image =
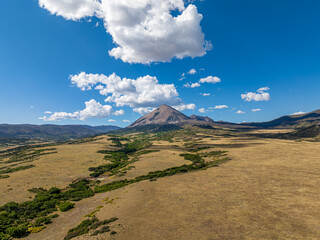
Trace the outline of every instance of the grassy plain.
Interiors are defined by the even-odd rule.
[[[199,151],[201,153],[212,151],[226,151],[231,160],[217,167],[157,179],[157,181],[141,181],[110,192],[100,193],[76,203],[75,207],[67,212],[59,213],[59,218],[55,219],[41,232],[29,235],[26,239],[37,239],[41,240],[62,239],[67,235],[68,230],[76,226],[91,214],[102,220],[118,217],[118,220],[110,224],[111,230],[117,233],[113,235],[107,232],[91,237],[92,232],[72,239],[111,239],[136,240],[147,239],[164,240],[185,239],[189,240],[200,239],[206,240],[221,239],[320,239],[320,193],[319,189],[320,179],[319,170],[320,145],[316,142],[283,140],[252,137],[242,133],[220,134],[216,135],[214,130],[199,131],[196,135],[184,137],[174,137],[172,141],[153,140],[150,149],[159,151],[139,156],[139,160],[131,164],[134,168],[128,170],[124,176],[116,176],[109,177],[107,173],[99,177],[103,183],[126,178],[130,179],[147,173],[190,163],[178,155],[186,152],[187,147],[194,145],[210,147]],[[1,197],[2,204],[11,201],[26,201],[32,194],[25,190],[32,187],[49,188],[53,186],[65,187],[75,179],[89,176],[88,167],[97,166],[104,163],[103,154],[97,154],[98,150],[113,148],[106,137],[97,141],[81,144],[57,146],[58,154],[41,156],[39,160],[32,162],[36,167],[11,174],[9,179],[0,179],[2,191],[6,191],[8,187],[13,188]]]

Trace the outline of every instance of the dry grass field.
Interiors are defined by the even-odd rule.
[[[44,188],[49,188],[53,186],[61,187],[65,187],[75,179],[86,177],[89,175],[88,167],[97,166],[105,162],[102,154],[96,152],[103,149],[111,143],[104,138],[97,141],[71,145],[67,144],[63,145],[55,146],[57,153],[48,155],[40,156],[39,159],[27,164],[25,162],[23,165],[33,164],[36,167],[25,170],[12,173],[9,174],[10,177],[5,179],[1,179],[0,192],[0,205],[4,204],[11,201],[20,202],[27,201],[35,195],[27,191],[27,189],[43,187]],[[0,167],[6,165],[0,163]]]
[[[187,240],[201,239],[205,240],[222,239],[320,239],[320,193],[319,189],[320,181],[319,173],[320,169],[320,144],[315,142],[301,142],[272,139],[252,138],[242,135],[230,137],[201,138],[200,142],[215,146],[215,150],[227,150],[231,161],[217,167],[190,173],[161,178],[156,181],[143,181],[106,193],[101,193],[76,203],[75,208],[62,214],[38,234],[31,234],[27,239],[51,240],[64,238],[69,230],[84,220],[86,215],[95,211],[96,218],[103,220],[116,216],[119,220],[111,224],[111,230],[118,232],[111,236],[109,232],[95,236],[88,234],[72,239],[100,239],[139,240],[143,239],[168,240],[180,239]],[[128,171],[126,177],[134,176],[155,170],[182,164],[186,161],[178,156],[179,150],[172,145],[182,145],[183,143],[158,142],[152,147],[161,148],[160,152],[151,153],[141,156],[140,160],[134,164],[135,168]],[[86,163],[78,164],[74,163],[70,165],[70,172],[75,171],[77,175],[70,176],[59,184],[86,174]],[[67,177],[62,174],[56,179]],[[49,180],[56,184],[59,180]],[[103,145],[103,141],[94,143]],[[73,166],[78,169],[72,171]],[[97,159],[102,157],[97,155]]]

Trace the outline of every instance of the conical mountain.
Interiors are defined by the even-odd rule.
[[[153,111],[146,115],[142,117],[130,125],[129,127],[133,127],[142,126],[150,124],[175,124],[190,121],[191,119],[187,116],[173,108],[165,104],[164,104],[159,107]]]

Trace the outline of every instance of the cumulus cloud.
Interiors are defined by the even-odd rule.
[[[188,72],[188,74],[193,75],[197,73],[196,69],[190,69]]]
[[[245,114],[245,112],[240,110],[239,110],[235,113],[240,114]]]
[[[215,76],[216,77],[210,76],[209,76],[205,78],[201,78],[199,82],[200,83],[215,83],[213,84],[221,82],[221,79]]]
[[[189,88],[194,88],[199,87],[202,85],[200,84],[207,83],[213,83],[213,84],[221,82],[221,79],[217,77],[207,76],[209,77],[203,78],[202,78],[198,81],[200,82],[192,83],[187,83],[182,86]],[[205,96],[209,96],[210,94],[208,95],[202,95]]]
[[[270,99],[270,95],[267,91],[271,89],[267,87],[261,87],[263,88],[259,88],[256,92],[248,92],[244,94],[241,94],[241,98],[245,100],[246,101],[250,101],[248,102],[255,101],[269,101]]]
[[[196,109],[196,105],[194,104],[181,104],[177,106],[174,106],[172,107],[179,111],[189,110],[193,110]]]
[[[82,71],[79,75],[70,75],[70,79],[71,83],[84,91],[96,89],[102,95],[106,97],[105,102],[115,103],[117,107],[128,106],[134,109],[133,111],[143,115],[152,111],[157,107],[163,104],[173,106],[180,111],[187,110],[192,110],[197,107],[193,104],[185,104],[180,98],[174,84],[160,84],[157,78],[148,75],[135,79],[121,78],[114,73],[108,76],[101,74],[88,74]],[[113,113],[115,115],[123,115],[125,111],[120,110]]]
[[[82,90],[91,90],[95,85],[95,89],[99,91],[101,95],[103,95],[107,97],[105,101],[114,103],[118,106],[129,106],[133,108],[157,107],[162,104],[175,105],[180,105],[182,102],[176,89],[173,84],[159,84],[158,79],[149,75],[135,79],[121,78],[115,74],[108,76],[96,74],[87,74],[83,72],[78,75],[70,76],[71,82]]]
[[[95,15],[99,10],[101,6],[100,2],[97,0],[39,0],[39,3],[40,7],[47,9],[51,14],[56,14],[54,15],[62,16],[67,19],[70,20],[78,20],[85,17],[91,17]]]
[[[200,95],[205,96],[210,96],[212,94],[208,93],[203,93]]]
[[[171,106],[175,109],[179,111],[189,110],[193,110],[197,107],[196,106],[195,104],[182,104],[175,106]],[[155,107],[141,107],[139,108],[134,108],[133,111],[139,113],[140,115],[144,115],[149,113],[156,109]]]
[[[144,115],[149,113],[156,109],[157,108],[151,107],[142,107],[138,108],[134,108],[133,111],[139,113],[140,115]]]
[[[205,108],[200,108],[198,111],[201,113],[205,113],[206,112]]]
[[[86,108],[82,110],[71,113],[63,112],[56,112],[49,116],[45,116],[38,118],[47,121],[59,121],[68,119],[85,121],[91,118],[103,118],[108,117],[112,115],[119,115],[119,112],[123,113],[122,112],[121,110],[114,112],[112,110],[112,106],[108,105],[103,105],[99,103],[96,100],[92,99],[89,101],[85,102]]]
[[[252,109],[252,112],[255,112],[262,111],[262,109],[258,109],[260,108],[256,109]]]
[[[189,88],[194,88],[202,86],[198,83],[193,83],[189,84],[191,83],[187,83],[182,86]]]
[[[300,111],[292,114],[290,115],[293,116],[294,116],[306,114],[304,113],[306,112]]]
[[[108,122],[117,122],[117,121],[113,119],[109,119]]]
[[[186,57],[199,57],[205,55],[207,51],[212,50],[212,44],[206,40],[200,24],[203,17],[198,11],[195,5],[186,3],[182,0],[136,0],[138,1],[127,0],[39,0],[39,5],[47,10],[52,14],[58,15],[70,20],[78,20],[87,17],[95,16],[103,20],[107,32],[111,35],[116,47],[109,51],[109,55],[126,62],[148,64],[152,62],[166,62],[170,61],[174,58],[182,59]],[[172,11],[179,12],[177,16],[172,15]]]
[[[130,123],[132,121],[128,120],[122,120],[122,122],[126,123]]]
[[[217,105],[213,108],[216,109],[223,109],[230,108],[226,105]]]
[[[121,109],[122,110],[118,110],[114,112],[114,114],[115,116],[124,115],[125,111]]]
[[[52,114],[52,112],[50,111],[45,111],[44,114]]]

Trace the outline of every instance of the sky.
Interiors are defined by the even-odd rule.
[[[0,123],[117,125],[123,127],[162,104],[168,104],[188,115],[196,114],[210,117],[215,120],[238,122],[268,121],[281,116],[319,109],[320,95],[320,2],[316,0],[285,0],[281,1],[269,0],[205,0],[201,1],[165,0],[105,0],[4,0],[0,9]]]

